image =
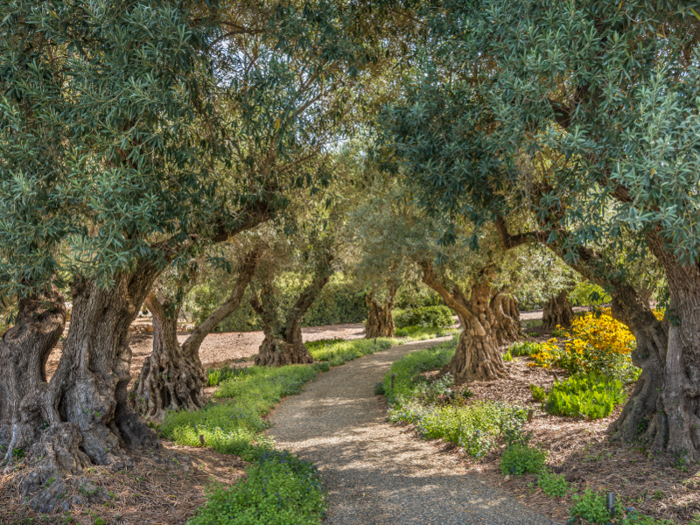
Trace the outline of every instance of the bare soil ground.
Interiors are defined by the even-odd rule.
[[[51,515],[42,515],[23,505],[16,478],[22,475],[22,468],[0,478],[0,523],[4,525],[36,523],[93,525],[97,523],[127,525],[184,525],[206,500],[205,489],[213,483],[232,484],[244,476],[245,463],[237,456],[221,454],[210,449],[184,447],[165,442],[161,451],[129,456],[126,463],[118,466],[95,466],[88,469],[74,485],[78,487],[65,495],[63,509]]]
[[[217,368],[234,362],[240,365],[250,364],[264,338],[263,331],[248,332],[211,333],[205,339],[200,349],[200,358],[205,368]],[[355,324],[345,324],[303,328],[302,332],[304,341],[339,338],[344,339],[355,339],[364,337],[364,326],[360,323]],[[153,335],[149,333],[132,333],[130,346],[132,351],[131,373],[132,382],[137,378],[145,360],[152,352]],[[61,354],[60,346],[52,352],[47,363],[47,373],[50,378],[57,367]],[[177,336],[181,343],[185,341],[190,334],[182,333]]]

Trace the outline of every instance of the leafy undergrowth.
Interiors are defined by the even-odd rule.
[[[481,457],[494,448],[507,434],[517,431],[526,419],[527,413],[524,409],[493,401],[470,402],[471,393],[467,390],[454,387],[450,374],[432,382],[425,379],[420,373],[444,366],[450,359],[457,345],[457,337],[451,341],[436,347],[412,353],[394,363],[384,378],[383,389],[387,394],[390,406],[388,414],[388,421],[415,424],[418,434],[426,438],[439,438],[458,445],[471,457]],[[394,374],[394,389],[390,388]]]
[[[624,403],[627,397],[624,387],[620,380],[608,378],[593,371],[585,375],[575,375],[560,383],[556,383],[546,395],[544,401],[547,412],[554,415],[578,417],[586,417],[592,419],[601,419],[609,416],[617,405]]]
[[[511,352],[513,360],[505,364],[510,377],[495,381],[470,383],[467,390],[453,388],[448,375],[436,380],[438,370],[448,363],[454,351],[454,343],[410,354],[394,364],[391,371],[377,387],[376,392],[385,394],[390,402],[389,417],[397,421],[412,422],[424,437],[441,437],[449,442],[454,432],[474,436],[474,422],[479,421],[479,440],[486,434],[484,447],[453,447],[451,451],[493,483],[512,492],[515,497],[560,522],[582,525],[586,523],[611,523],[617,525],[662,525],[677,524],[700,525],[700,473],[697,465],[690,465],[683,458],[653,453],[639,444],[633,446],[609,441],[606,430],[622,408],[620,404],[606,417],[599,419],[584,417],[564,417],[548,414],[542,406],[542,401],[555,385],[567,383],[568,372],[554,365],[549,368],[529,366],[545,344],[558,347],[563,341],[552,341],[549,333],[519,344]],[[509,423],[499,428],[497,416],[483,417],[491,426],[459,412],[483,414],[481,407],[496,404],[533,410],[532,421],[517,425],[518,418],[502,418]],[[614,495],[618,513],[613,518],[606,512],[604,522],[595,520],[603,516],[588,513],[587,509],[598,509],[611,491]],[[613,384],[616,396],[623,391],[619,378],[605,378],[601,373],[597,378],[604,383]],[[462,417],[468,422],[462,426],[455,422]],[[532,395],[538,392],[543,396],[537,402]],[[393,392],[391,386],[391,373],[395,374]],[[479,456],[478,451],[487,449],[487,454]],[[585,391],[595,390],[587,384]],[[479,444],[472,439],[466,443]]]
[[[314,465],[298,458],[286,451],[270,451],[262,454],[256,463],[246,470],[247,479],[231,487],[215,486],[209,489],[208,502],[200,508],[196,516],[189,521],[189,525],[250,524],[318,524],[324,515],[326,506],[319,473]]]
[[[193,446],[207,446],[224,453],[237,455],[252,463],[246,470],[246,479],[231,486],[219,485],[210,488],[207,501],[189,523],[193,525],[290,523],[303,525],[320,523],[326,507],[318,473],[313,465],[299,459],[287,452],[276,451],[272,440],[261,433],[270,424],[262,417],[284,397],[300,393],[303,385],[316,377],[318,373],[329,369],[328,363],[316,363],[312,365],[291,365],[278,368],[256,367],[220,369],[216,375],[209,373],[209,384],[220,385],[213,397],[223,400],[195,412],[183,411],[169,413],[160,428],[161,434],[179,444]]]

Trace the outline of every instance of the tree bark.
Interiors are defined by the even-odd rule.
[[[562,290],[558,295],[550,298],[545,304],[543,308],[543,328],[550,330],[554,329],[558,326],[565,328],[569,328],[573,319],[573,309],[568,297],[568,291]]]
[[[59,365],[50,382],[45,383],[45,361],[62,332],[65,320],[63,301],[56,292],[21,301],[19,322],[5,334],[0,345],[0,374],[2,386],[2,424],[5,429],[3,442],[8,448],[4,461],[9,462],[13,448],[25,448],[27,459],[32,467],[20,482],[21,492],[38,511],[47,512],[56,507],[72,478],[89,464],[109,464],[121,457],[124,449],[161,447],[157,435],[127,405],[127,389],[131,357],[128,328],[159,271],[151,265],[143,264],[133,273],[120,273],[115,276],[113,287],[100,289],[95,282],[76,278],[71,288],[73,307],[70,325]]]
[[[519,301],[512,295],[501,292],[497,292],[490,301],[490,308],[494,315],[495,320],[494,329],[497,341],[500,346],[511,344],[522,337],[522,325],[520,321]]]
[[[366,297],[366,302],[369,308],[368,318],[365,324],[365,338],[370,339],[378,337],[393,337],[395,333],[395,326],[392,312],[394,307],[394,299],[397,289],[396,287],[389,287],[387,300],[383,304],[379,302],[374,294],[368,294]]]
[[[251,306],[263,319],[265,338],[255,359],[255,364],[259,366],[280,366],[292,364],[305,364],[313,362],[313,358],[303,342],[301,328],[303,318],[330,279],[333,272],[331,264],[334,258],[331,252],[327,250],[318,262],[314,279],[304,290],[289,312],[284,320],[279,319],[275,311],[275,290],[269,281],[263,284],[260,297],[252,297]]]
[[[498,348],[499,344],[496,331],[497,319],[491,307],[492,288],[488,279],[484,277],[484,282],[474,284],[471,289],[471,294],[469,300],[456,284],[450,292],[433,271],[429,263],[424,263],[423,282],[439,293],[447,305],[456,312],[463,327],[455,354],[446,368],[454,377],[457,383],[475,380],[491,380],[508,377]],[[503,313],[502,306],[503,302],[499,299],[496,303]]]
[[[238,278],[227,300],[198,326],[193,331],[184,343],[180,346],[177,336],[177,324],[179,309],[172,316],[167,316],[168,304],[162,305],[155,293],[149,293],[144,303],[153,315],[153,352],[145,362],[130,396],[132,406],[145,417],[150,420],[162,420],[166,410],[194,409],[203,407],[206,403],[204,392],[207,383],[205,371],[199,356],[199,349],[206,336],[223,320],[237,310],[243,298],[245,291],[254,275],[265,247],[263,242],[255,246],[246,256],[241,267]]]

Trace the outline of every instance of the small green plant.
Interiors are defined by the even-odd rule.
[[[506,448],[501,458],[500,469],[503,475],[511,475],[520,476],[527,473],[537,474],[543,471],[547,455],[546,451],[526,444],[515,444]]]
[[[94,520],[94,525],[106,525],[107,523],[105,519],[101,517],[96,517]]]
[[[567,330],[562,327],[558,325],[552,330],[552,336],[557,337],[567,337],[568,335]]]
[[[619,380],[611,379],[591,371],[589,374],[572,376],[563,382],[554,385],[547,395],[546,409],[549,414],[576,417],[586,417],[590,419],[598,419],[607,417],[614,409],[618,405],[625,402],[626,396],[623,383]]]
[[[572,506],[570,510],[571,518],[577,518],[586,520],[591,523],[600,524],[605,524],[609,522],[611,517],[610,513],[607,508],[606,499],[605,494],[599,494],[588,489],[586,489],[582,495],[574,494],[572,497]],[[622,515],[621,511],[618,515]]]
[[[377,395],[384,395],[385,391],[383,382],[377,382],[374,388],[374,394]]]
[[[564,497],[568,490],[569,484],[565,479],[563,475],[559,475],[545,471],[544,471],[538,475],[538,485],[548,497]]]
[[[259,461],[247,469],[247,477],[245,481],[240,481],[232,487],[216,486],[210,491],[208,501],[188,523],[192,525],[248,524],[261,523],[320,524],[326,505],[319,474],[315,466],[298,458],[287,452],[270,451],[260,456]]]
[[[509,348],[505,354],[504,354],[502,358],[504,362],[511,362],[513,361],[513,357]]]
[[[530,383],[529,387],[534,399],[539,402],[545,401],[547,394],[545,389],[539,386]]]
[[[512,356],[528,356],[536,353],[540,351],[540,345],[537,343],[525,341],[515,343],[508,349]],[[540,334],[535,334],[536,336]]]

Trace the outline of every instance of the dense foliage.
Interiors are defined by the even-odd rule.
[[[414,424],[419,434],[426,438],[439,438],[458,445],[473,457],[482,457],[491,450],[508,434],[519,431],[526,419],[527,410],[502,403],[485,401],[469,402],[471,394],[467,391],[451,388],[453,382],[448,374],[442,379],[428,382],[420,376],[421,372],[438,368],[447,363],[454,352],[456,341],[413,353],[394,363],[384,378],[383,389],[390,402],[388,421]],[[395,374],[393,391],[391,375]]]
[[[447,306],[428,306],[418,308],[396,311],[394,314],[394,320],[397,328],[405,328],[410,326],[433,327],[444,328],[454,326],[453,312]]]
[[[267,523],[310,525],[320,524],[326,508],[326,504],[319,473],[314,465],[298,458],[288,452],[269,451],[261,454],[257,462],[246,470],[246,478],[230,488],[223,486],[215,486],[210,489],[207,502],[187,524],[192,525],[221,525],[225,524],[252,525]]]

